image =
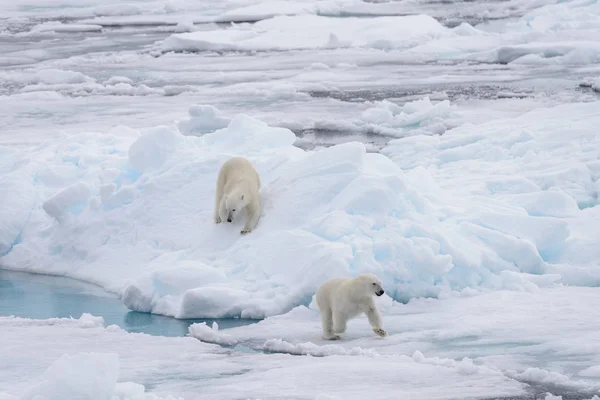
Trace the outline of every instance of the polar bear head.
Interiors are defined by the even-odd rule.
[[[227,218],[227,222],[232,222],[236,215],[240,211],[247,205],[250,200],[248,195],[241,190],[237,189],[227,195],[225,202]]]
[[[363,290],[367,293],[374,294],[377,296],[381,296],[385,293],[382,287],[382,284],[378,277],[372,274],[366,273],[368,274],[363,274],[359,275],[355,278],[360,284],[361,290]]]

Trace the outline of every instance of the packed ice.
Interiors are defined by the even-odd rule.
[[[97,315],[39,320],[0,315],[0,399],[71,399],[152,400],[260,398],[337,399],[421,399],[496,398],[593,399],[600,397],[600,245],[600,78],[600,3],[588,0],[553,1],[461,2],[449,6],[428,2],[368,2],[360,0],[246,1],[29,0],[18,2],[0,1],[0,108],[0,268],[69,277],[96,284],[117,296],[129,310],[181,319],[245,318],[257,323],[228,329],[206,322],[191,324],[187,337],[173,338],[126,332]],[[324,340],[314,291],[329,278],[374,273],[382,282],[386,293],[376,299],[388,337],[377,337],[364,316],[350,321],[341,341]],[[245,156],[259,172],[261,216],[256,229],[242,236],[243,214],[231,223],[214,224],[217,173],[225,161],[234,156]]]
[[[300,304],[308,304],[320,282],[335,276],[371,272],[380,276],[393,300],[404,302],[414,297],[433,297],[467,288],[483,290],[564,284],[596,286],[600,279],[596,230],[599,163],[596,129],[600,121],[596,103],[568,105],[533,112],[516,119],[456,128],[441,136],[420,134],[391,141],[381,154],[368,153],[362,143],[349,143],[310,152],[294,147],[295,135],[287,129],[271,127],[247,115],[234,115],[227,126],[202,135],[184,136],[175,125],[145,129],[72,135],[25,152],[12,152],[3,165],[4,179],[20,182],[13,191],[33,200],[4,207],[3,264],[11,268],[66,275],[94,282],[120,294],[130,309],[184,318],[201,317],[262,318],[283,313]],[[238,229],[212,223],[216,176],[221,164],[232,155],[244,155],[254,163],[261,177],[262,218],[253,234],[241,238]],[[387,112],[381,115],[383,121],[390,120]]]

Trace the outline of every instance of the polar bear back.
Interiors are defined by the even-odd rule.
[[[328,309],[334,312],[341,313],[351,317],[360,313],[361,302],[356,295],[360,293],[359,282],[354,278],[340,277],[342,278],[334,278],[326,282],[318,289],[316,294],[317,302],[320,308]]]
[[[261,185],[259,176],[253,165],[246,158],[240,157],[232,157],[224,163],[221,168],[220,175],[225,191],[232,186],[238,186],[241,182],[253,189],[257,190],[257,192]]]
[[[326,308],[331,309],[337,297],[338,290],[344,285],[344,283],[350,280],[350,278],[344,277],[330,279],[319,287],[316,293],[316,298],[318,305]]]
[[[344,314],[350,318],[360,314],[363,306],[371,306],[373,303],[373,293],[369,291],[360,276],[351,278],[347,277],[333,278],[321,285],[316,292],[316,298],[319,308],[331,310],[331,311]]]

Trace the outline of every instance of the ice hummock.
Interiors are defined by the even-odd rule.
[[[309,304],[317,286],[330,277],[371,272],[380,276],[391,297],[400,303],[419,296],[438,297],[453,290],[544,287],[560,284],[595,286],[600,283],[600,270],[593,260],[599,253],[594,239],[599,168],[594,144],[598,140],[594,129],[600,121],[594,102],[535,111],[510,122],[503,120],[452,129],[442,136],[418,135],[392,141],[382,154],[368,153],[362,143],[347,143],[316,151],[304,151],[294,146],[295,134],[284,128],[274,128],[246,115],[233,115],[224,129],[209,121],[208,133],[185,137],[176,126],[163,126],[123,135],[90,133],[72,136],[38,147],[34,153],[14,152],[2,175],[32,201],[9,203],[3,210],[4,264],[12,268],[67,275],[97,283],[120,294],[128,308],[182,318],[262,318],[287,312],[298,305]],[[232,155],[247,156],[262,176],[262,218],[252,235],[240,236],[237,225],[215,225],[212,219],[216,175],[221,164]],[[390,115],[384,112],[381,122],[389,121]]]

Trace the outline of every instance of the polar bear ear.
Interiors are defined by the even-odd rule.
[[[240,197],[241,200],[244,200],[244,196],[243,193]]]

